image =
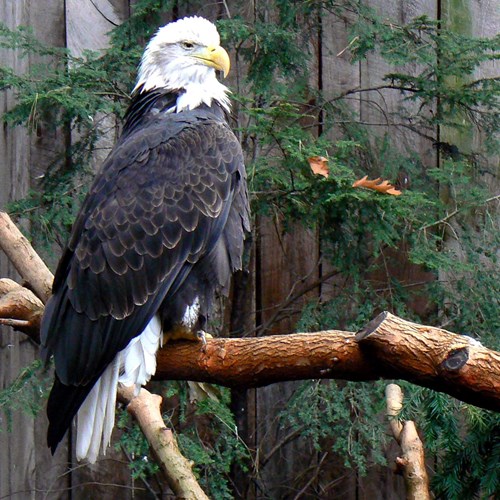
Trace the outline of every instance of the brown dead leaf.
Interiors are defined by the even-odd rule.
[[[358,180],[354,182],[353,187],[362,187],[380,192],[380,193],[398,196],[403,193],[397,189],[386,180],[382,180],[381,178],[370,180],[365,175],[363,178]]]
[[[325,178],[329,177],[328,159],[322,156],[309,157],[308,161],[313,173],[324,176]]]

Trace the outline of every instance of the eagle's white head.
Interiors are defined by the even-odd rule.
[[[203,103],[210,106],[213,100],[218,101],[225,109],[229,111],[228,89],[217,80],[215,71],[219,70],[226,76],[230,68],[230,62],[228,54],[220,45],[220,37],[214,24],[202,17],[187,17],[171,23],[159,29],[147,46],[142,58],[135,90],[147,91],[155,88],[171,90],[184,90],[177,100],[176,112],[186,109],[193,109]]]

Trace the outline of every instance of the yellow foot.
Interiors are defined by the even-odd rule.
[[[213,336],[207,333],[202,330],[194,331],[190,329],[186,328],[182,326],[176,326],[175,328],[169,331],[164,333],[163,338],[163,344],[171,341],[180,340],[186,340],[190,341],[201,342],[203,350],[206,345],[206,339],[213,338]]]

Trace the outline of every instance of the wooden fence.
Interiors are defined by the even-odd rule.
[[[258,486],[252,485],[242,496],[264,498],[292,498],[304,487],[302,498],[313,498],[311,486],[316,486],[322,498],[365,499],[404,499],[403,481],[389,468],[373,467],[366,477],[359,477],[336,459],[314,451],[306,439],[279,425],[277,415],[287,402],[297,383],[284,383],[256,390],[243,391],[234,395],[238,421],[244,424],[247,443],[267,459],[260,471]],[[5,422],[1,422],[0,441],[0,499],[49,498],[152,498],[142,483],[132,481],[122,455],[113,451],[94,466],[77,466],[68,471],[72,456],[71,437],[63,443],[53,458],[45,446],[46,423],[44,413],[33,419],[20,412],[15,415],[12,432],[5,432]],[[321,260],[321,242],[318,234],[298,227],[284,235],[277,220],[259,219],[256,224],[251,276],[254,301],[246,307],[259,313],[246,319],[249,330],[264,325],[270,326],[265,333],[284,333],[292,331],[301,306],[311,297],[328,298],[333,282],[321,280],[329,270]],[[70,48],[76,55],[86,49],[100,50],[106,46],[108,31],[128,17],[134,2],[125,0],[0,0],[0,21],[12,28],[22,25],[30,26],[44,44]],[[329,96],[356,87],[369,88],[379,86],[389,67],[377,54],[358,64],[351,64],[345,51],[349,21],[326,14],[322,18],[321,37],[310,42],[315,58],[311,66],[311,80]],[[60,150],[65,147],[65,138],[49,130],[39,129],[30,136],[22,127],[10,128],[4,126],[0,132],[0,210],[7,202],[24,197]],[[466,12],[470,21],[470,32],[477,36],[491,36],[497,33],[500,19],[496,0],[366,0],[365,3],[377,9],[381,15],[401,24],[424,14],[432,18],[455,9]],[[403,131],[388,119],[401,103],[401,97],[388,91],[377,90],[352,99],[352,104],[364,121],[384,124],[379,130],[396,136],[401,148],[417,149],[423,162],[431,166],[436,164],[436,153],[430,141],[408,130]],[[37,348],[19,334],[5,328],[0,335],[0,388],[8,386],[24,367],[37,357]],[[229,0],[224,2],[177,2],[171,15],[199,14],[212,19],[229,13],[243,15],[251,21],[253,9],[260,0],[254,0],[246,5]],[[1,50],[1,64],[8,64],[17,72],[23,72],[36,62],[36,58],[22,58],[15,52]],[[10,90],[0,94],[0,113],[12,108],[14,99]],[[402,279],[413,280],[422,271],[405,263],[400,271]],[[0,277],[18,277],[4,257],[0,255]],[[390,463],[397,449],[389,447],[387,457]],[[320,461],[323,466],[319,474],[314,474]]]

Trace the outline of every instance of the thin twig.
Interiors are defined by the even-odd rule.
[[[325,452],[321,458],[316,468],[315,472],[309,479],[300,491],[295,495],[294,500],[298,500],[301,496],[303,494],[304,494],[308,487],[315,481],[319,474],[321,470],[321,467],[324,461],[328,455],[328,452]]]
[[[499,194],[486,199],[481,202],[472,204],[468,204],[464,206],[458,208],[454,210],[442,218],[437,221],[430,223],[419,228],[420,231],[425,230],[430,228],[447,222],[448,221],[460,212],[468,208],[477,207],[489,203],[493,201],[500,200],[500,194]]]

